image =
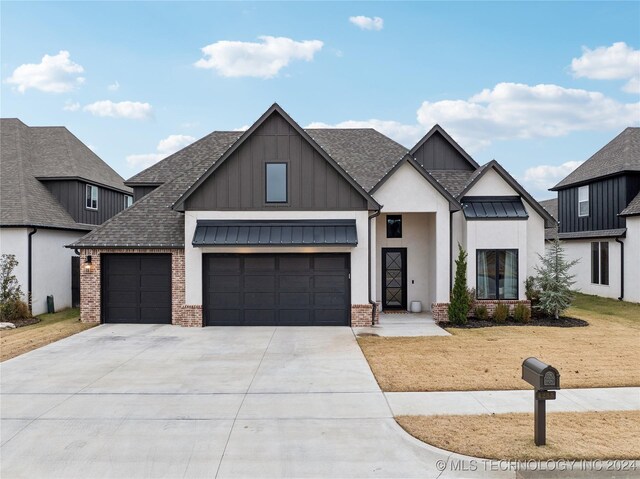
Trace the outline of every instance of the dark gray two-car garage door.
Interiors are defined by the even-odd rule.
[[[203,286],[204,290],[203,309],[205,325],[228,325],[261,326],[271,325],[320,326],[349,326],[350,310],[349,272],[350,266],[350,254],[203,254]]]
[[[171,324],[171,254],[102,254],[101,258],[102,280],[102,320],[106,323],[151,323]]]

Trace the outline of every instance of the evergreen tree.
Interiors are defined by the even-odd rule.
[[[458,257],[455,262],[456,264],[456,270],[453,290],[451,296],[451,301],[448,308],[448,317],[450,321],[456,324],[465,324],[467,321],[467,316],[471,306],[470,299],[467,288],[467,253],[459,243],[459,250]]]
[[[570,261],[566,261],[564,249],[557,237],[548,248],[544,256],[538,255],[541,264],[535,268],[538,275],[536,281],[540,288],[540,293],[537,308],[545,313],[558,319],[563,312],[571,305],[573,298],[572,285],[576,283],[573,279],[575,275],[570,274],[570,269],[579,262],[578,260]]]

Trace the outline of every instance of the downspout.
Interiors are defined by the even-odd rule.
[[[454,212],[450,210],[450,214],[449,235],[450,233],[449,242],[449,266],[450,274],[449,272],[450,279],[449,284],[450,282],[450,301],[451,299],[451,294],[453,287],[453,258],[452,260],[453,248],[452,244],[453,238],[453,216]]]
[[[381,214],[382,205],[377,211],[368,217],[368,284],[369,302],[372,306],[372,312],[371,325],[374,326],[375,324],[375,320],[377,305],[372,297],[372,262],[371,255],[372,257],[371,245],[372,233],[371,220],[377,217]]]
[[[28,235],[28,262],[27,266],[28,272],[27,290],[28,298],[28,304],[29,312],[32,313],[32,236],[39,230],[34,226],[33,229]]]
[[[619,237],[614,240],[620,244],[620,250],[621,270],[620,268],[621,273],[621,277],[620,279],[621,283],[620,290],[620,295],[617,299],[622,301],[624,297],[624,243]]]

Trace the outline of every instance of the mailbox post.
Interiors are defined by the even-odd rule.
[[[536,358],[531,357],[524,360],[522,367],[522,378],[534,387],[534,441],[537,446],[546,445],[546,400],[556,400],[556,390],[560,389],[560,375],[557,370],[553,367],[544,363]]]

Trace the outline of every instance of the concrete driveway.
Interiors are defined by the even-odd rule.
[[[439,477],[443,459],[455,462],[459,457],[417,442],[396,425],[386,402],[349,328],[239,327],[193,329],[158,325],[103,325],[3,363],[1,368],[1,474],[2,478],[79,477]],[[469,471],[455,473],[449,466],[440,477],[473,476]],[[480,466],[476,476],[485,474]]]

